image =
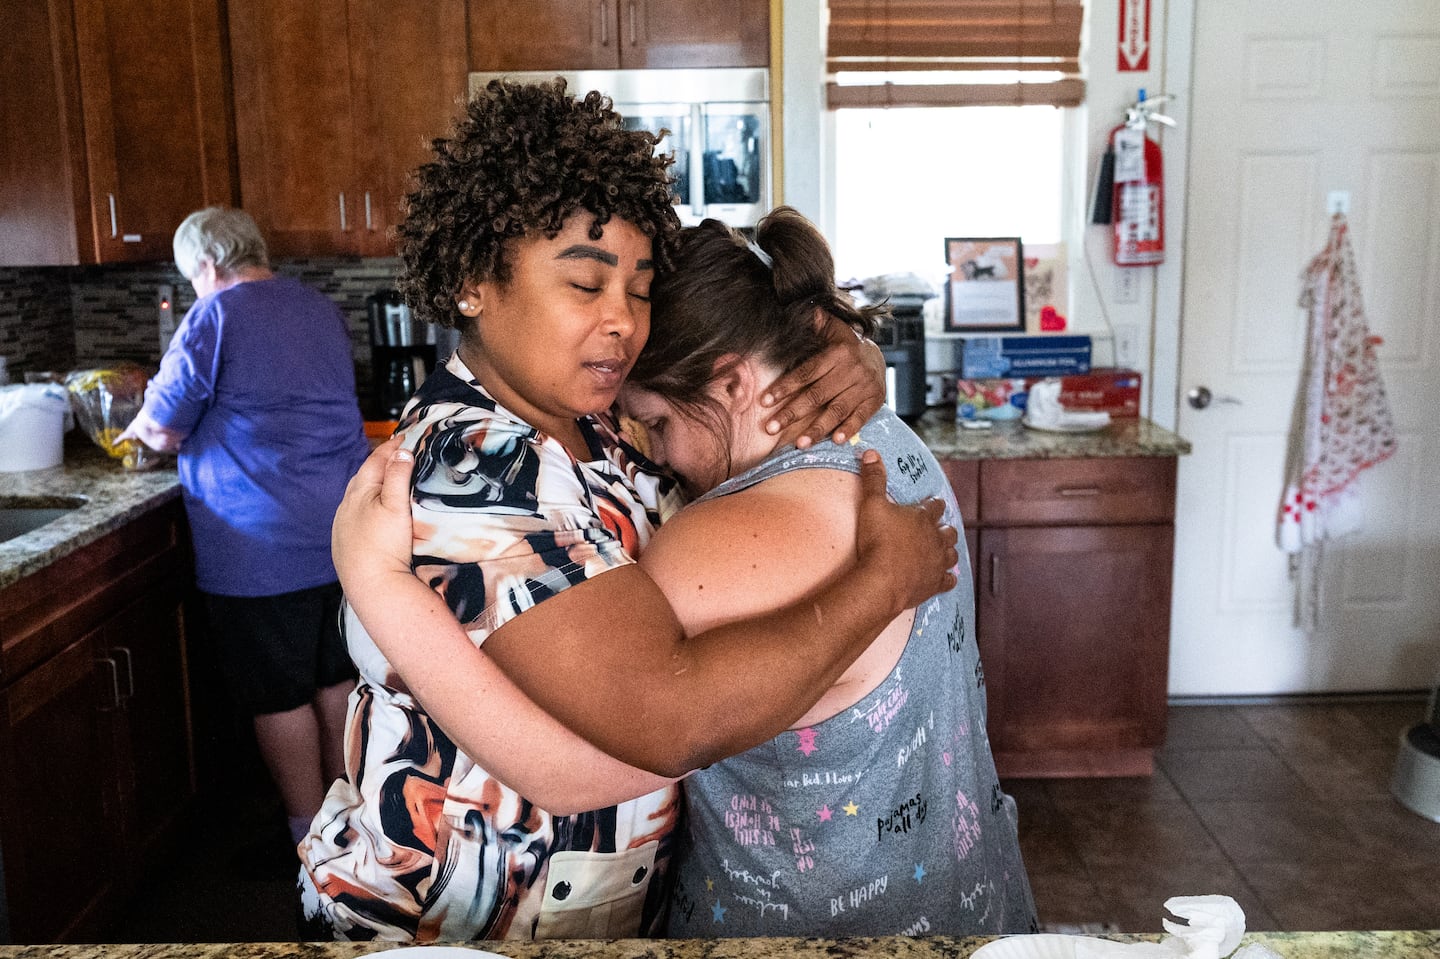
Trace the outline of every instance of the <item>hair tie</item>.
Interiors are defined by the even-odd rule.
[[[747,239],[746,242],[749,249],[763,264],[768,269],[773,269],[773,261],[771,256],[767,253],[753,241]]]

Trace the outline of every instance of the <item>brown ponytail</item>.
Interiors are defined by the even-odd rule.
[[[835,285],[833,259],[827,243],[816,227],[795,209],[781,206],[767,214],[757,226],[757,245],[771,262],[756,254],[743,235],[715,219],[681,231],[670,247],[671,268],[657,275],[651,289],[651,336],[630,376],[630,382],[659,394],[713,427],[719,424],[718,411],[707,401],[706,386],[725,370],[716,366],[725,355],[755,356],[786,372],[825,349],[826,339],[816,324],[816,307],[845,322],[862,335],[871,335],[883,307],[857,308],[849,295]]]

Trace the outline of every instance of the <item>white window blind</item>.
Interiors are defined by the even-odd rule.
[[[1080,68],[1080,50],[1085,11],[1083,0],[829,0],[827,107],[1026,105],[1074,106],[1083,102],[1085,87]]]

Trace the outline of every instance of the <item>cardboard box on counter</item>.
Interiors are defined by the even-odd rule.
[[[1080,412],[1108,412],[1114,418],[1134,418],[1139,416],[1141,374],[1135,370],[1102,368],[1093,370],[1089,374],[1054,377],[1061,382],[1060,403],[1066,410]],[[1036,376],[1023,378],[960,379],[956,385],[956,419],[1016,419],[1023,415],[1030,385],[1050,377]]]
[[[960,379],[1015,378],[1085,374],[1090,371],[1092,347],[1089,335],[996,335],[992,336],[964,336],[960,338],[957,375]]]

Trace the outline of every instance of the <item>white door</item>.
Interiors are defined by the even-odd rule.
[[[1194,447],[1180,462],[1170,688],[1173,695],[1195,695],[1417,689],[1440,683],[1440,259],[1440,15],[1433,0],[1306,0],[1196,0],[1178,430]],[[1305,264],[1325,245],[1330,191],[1350,192],[1350,222],[1371,330],[1385,339],[1378,352],[1398,435],[1398,453],[1362,479],[1366,521],[1361,532],[1327,546],[1319,630],[1310,636],[1293,627],[1288,563],[1273,539],[1290,419],[1305,344],[1306,316],[1296,305]],[[1204,410],[1191,407],[1184,394],[1203,385],[1216,397]]]

